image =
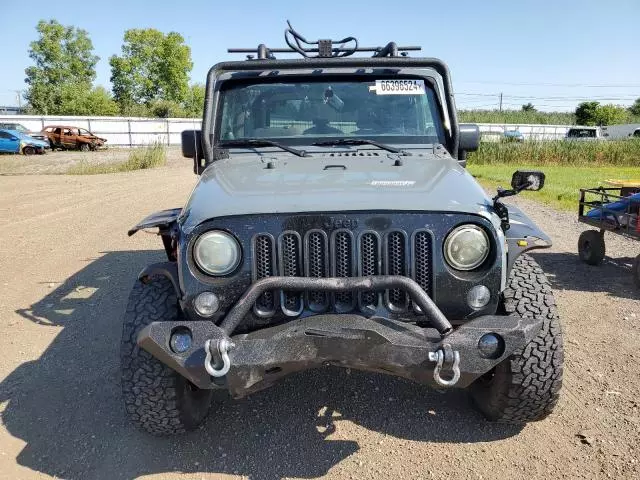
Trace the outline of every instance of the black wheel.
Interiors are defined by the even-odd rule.
[[[633,278],[635,283],[638,288],[640,288],[640,255],[638,255],[635,259],[632,271],[633,273]]]
[[[580,235],[578,243],[578,250],[580,258],[582,261],[590,265],[599,265],[605,257],[606,247],[605,249],[604,232],[593,230],[587,230]]]
[[[213,391],[199,389],[173,370],[163,364],[138,346],[136,341],[139,331],[151,322],[176,320],[180,314],[177,300],[174,289],[170,281],[163,277],[155,277],[147,285],[137,281],[130,295],[125,315],[121,345],[121,366],[123,398],[126,410],[132,421],[153,435],[166,435],[182,433],[194,429],[202,423],[208,413]]]
[[[29,146],[25,146],[22,151],[23,154],[26,155],[33,155],[36,153],[36,149],[33,147]]]
[[[90,145],[86,143],[81,143],[79,147],[80,151],[85,152],[91,151],[90,150]]]
[[[503,307],[506,314],[518,314],[525,318],[543,318],[543,325],[537,336],[521,350],[517,351],[498,365],[490,372],[472,384],[471,393],[474,402],[479,409],[490,420],[502,423],[519,424],[543,419],[552,412],[558,400],[562,383],[563,365],[563,344],[561,327],[551,287],[544,273],[537,263],[529,255],[522,255],[515,263],[506,289],[503,294]]]

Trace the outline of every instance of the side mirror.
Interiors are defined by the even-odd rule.
[[[518,191],[523,190],[538,191],[543,188],[545,180],[545,174],[540,171],[522,171],[518,170],[512,175],[511,185],[513,189]]]
[[[474,124],[459,124],[459,143],[458,152],[459,160],[465,160],[467,151],[468,152],[476,151],[479,147],[481,134],[478,125]]]
[[[201,174],[204,169],[203,162],[204,164],[204,153],[202,143],[202,134],[201,130],[184,130],[181,134],[181,139],[182,155],[186,158],[192,159],[194,163],[194,173],[198,175]]]

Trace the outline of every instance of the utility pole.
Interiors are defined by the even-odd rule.
[[[503,98],[503,94],[504,93],[500,92],[499,97],[499,111],[502,112]]]

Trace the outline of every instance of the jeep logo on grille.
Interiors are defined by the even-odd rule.
[[[337,218],[326,216],[303,216],[289,218],[285,223],[285,229],[297,230],[298,231],[302,230],[319,229],[327,231],[331,231],[341,229],[353,230],[357,228],[358,224],[357,220],[345,218]]]
[[[357,220],[353,219],[339,219],[329,218],[324,221],[322,228],[326,230],[343,229],[347,229],[351,230],[357,228]]]

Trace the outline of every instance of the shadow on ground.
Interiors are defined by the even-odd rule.
[[[634,299],[640,299],[640,292],[634,282],[631,269],[636,257],[620,257],[616,258],[606,257],[601,265],[593,266],[586,264],[580,260],[577,253],[559,252],[544,252],[534,253],[535,259],[544,270],[555,289],[588,292],[603,292],[614,297]]]
[[[229,400],[223,392],[204,427],[197,431],[178,438],[154,438],[132,427],[124,416],[120,395],[118,356],[122,314],[128,293],[137,272],[145,265],[161,259],[159,251],[108,252],[99,259],[88,260],[88,265],[36,304],[19,311],[25,321],[37,322],[43,329],[55,325],[64,328],[38,360],[22,364],[0,384],[0,402],[6,402],[1,419],[9,433],[27,443],[16,459],[22,466],[57,477],[126,479],[148,474],[167,472],[203,472],[241,474],[253,479],[291,477],[311,478],[321,475],[359,450],[358,440],[331,439],[337,423],[347,420],[373,431],[399,438],[431,442],[485,442],[516,435],[518,429],[486,423],[471,407],[465,395],[459,391],[442,395],[421,386],[390,377],[329,368],[307,372],[289,378],[273,388],[240,401]]]

